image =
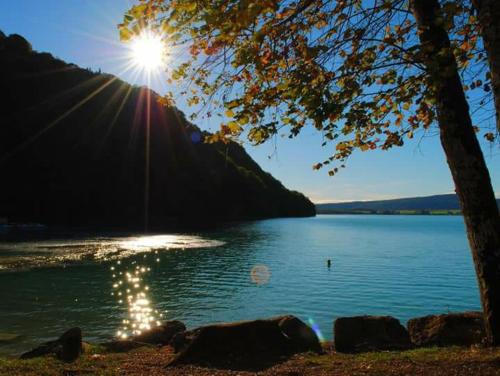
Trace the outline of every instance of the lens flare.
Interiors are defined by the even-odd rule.
[[[271,272],[267,266],[262,264],[259,264],[254,266],[251,270],[250,274],[252,282],[253,282],[258,285],[263,285],[268,283],[271,276]]]
[[[308,318],[308,323],[312,330],[314,331],[318,338],[320,342],[325,342],[325,340],[324,336],[323,336],[318,324],[315,322],[313,318]]]

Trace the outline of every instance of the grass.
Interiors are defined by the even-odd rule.
[[[340,376],[363,375],[434,375],[438,376],[459,375],[500,375],[500,349],[493,349],[451,347],[447,348],[424,348],[405,351],[377,352],[358,354],[340,354],[329,351],[326,355],[301,354],[258,374],[265,375],[329,375]],[[24,376],[97,375],[107,376],[120,375],[255,375],[250,372],[211,369],[194,367],[172,368],[165,367],[173,356],[171,350],[167,348],[157,349],[141,348],[125,354],[107,353],[98,348],[93,348],[74,363],[64,363],[50,356],[28,360],[10,359],[0,358],[0,375]]]

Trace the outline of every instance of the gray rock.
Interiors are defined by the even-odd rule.
[[[354,352],[389,350],[398,350],[410,348],[411,344],[409,336],[405,327],[400,324],[399,320],[390,316],[357,316],[355,317],[342,317],[335,320],[334,327],[334,346],[336,351],[349,353]]]
[[[436,315],[432,315],[411,319],[408,323],[408,329],[411,340],[416,346],[450,346],[454,345],[467,346],[481,343],[485,336],[483,316],[481,312],[466,312],[462,313],[455,313]]]

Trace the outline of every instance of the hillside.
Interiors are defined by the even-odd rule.
[[[148,220],[152,228],[205,223],[215,220],[262,218],[284,216],[310,216],[315,214],[314,205],[302,194],[287,190],[282,184],[260,168],[238,144],[203,144],[204,132],[187,121],[179,110],[163,108],[157,101],[157,94],[144,87],[134,87],[111,75],[95,73],[61,61],[49,54],[32,51],[30,44],[19,35],[6,36],[0,33],[0,106],[2,118],[0,125],[0,168],[2,175],[0,190],[0,217],[6,217],[13,222],[39,222],[44,224],[142,227],[144,220],[145,197],[149,196]],[[147,136],[147,108],[151,113],[149,153],[146,153]],[[149,189],[145,189],[147,179],[146,154],[149,154]]]
[[[416,197],[396,199],[372,201],[359,201],[336,203],[331,203],[317,204],[316,207],[318,214],[340,214],[344,213],[377,214],[459,214],[460,210],[458,199],[455,194],[446,194],[444,195],[437,195],[422,197]],[[497,201],[500,207],[500,200]]]

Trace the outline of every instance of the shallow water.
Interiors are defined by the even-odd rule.
[[[480,309],[477,285],[462,218],[457,216],[388,216],[338,215],[312,218],[276,219],[243,223],[214,232],[191,234],[161,234],[153,236],[104,234],[97,235],[49,233],[43,230],[23,235],[4,232],[0,244],[0,316],[0,354],[16,354],[40,342],[54,338],[72,326],[81,326],[87,341],[99,341],[140,331],[165,319],[180,319],[190,327],[208,323],[256,318],[289,313],[318,326],[322,336],[331,340],[333,320],[338,316],[368,314],[390,314],[405,322],[411,317],[433,313]],[[19,334],[23,337],[8,343],[2,343],[2,333]],[[327,268],[327,258],[332,260],[332,268]]]

